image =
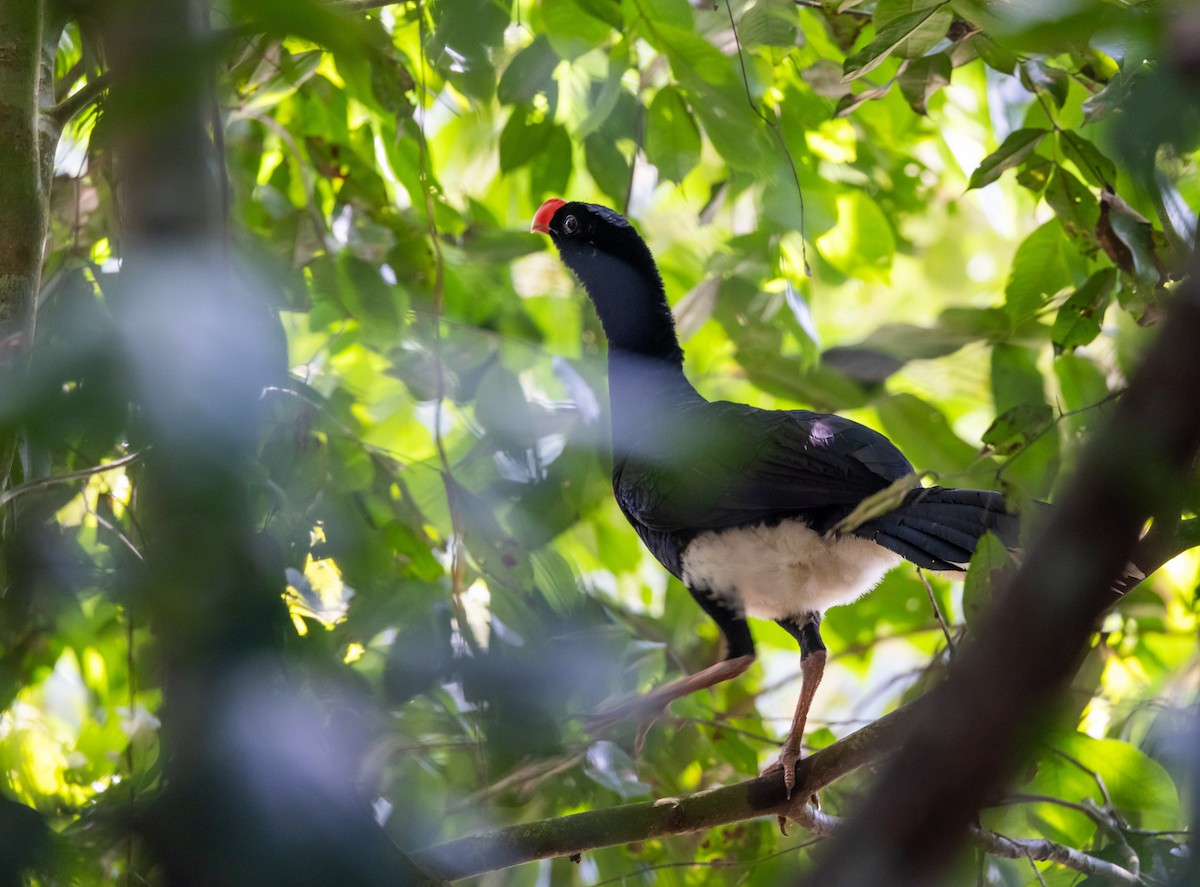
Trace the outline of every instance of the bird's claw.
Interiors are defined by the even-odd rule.
[[[796,783],[796,769],[801,756],[791,754],[786,747],[778,759],[768,765],[761,771],[760,775],[766,775],[782,770],[787,800],[791,799]],[[820,809],[820,802],[818,794],[814,792],[809,799],[816,809]],[[780,816],[781,831],[786,835],[786,830],[783,824],[785,818]]]

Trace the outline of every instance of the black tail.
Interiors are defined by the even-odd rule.
[[[855,535],[870,539],[921,567],[939,571],[965,571],[980,536],[990,529],[1010,548],[1016,548],[1019,530],[1018,517],[1005,509],[1004,497],[999,492],[932,487],[914,490],[899,507],[884,515],[866,522],[854,531]]]

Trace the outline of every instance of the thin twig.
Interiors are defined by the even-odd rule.
[[[109,462],[75,471],[58,474],[32,480],[10,489],[0,495],[0,509],[14,499],[24,494],[51,486],[70,483],[80,480],[85,480],[95,475],[118,469],[137,461],[144,451],[139,451]]]
[[[917,568],[917,573],[924,587],[933,612],[945,638],[950,656],[956,655],[957,650],[949,626],[942,613],[935,596],[933,590],[923,569]]]
[[[750,90],[743,52],[732,10],[730,0],[724,0],[741,71],[744,89],[748,104],[753,112],[767,125],[786,159],[793,178],[799,201],[801,254],[805,275],[811,277],[812,273],[808,262],[807,243],[805,235],[806,215],[803,191],[794,159],[780,130],[778,123],[767,117],[758,106],[754,100]]]

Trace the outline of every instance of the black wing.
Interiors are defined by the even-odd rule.
[[[767,411],[729,402],[716,402],[683,416],[673,416],[667,433],[657,429],[653,438],[645,436],[635,452],[617,453],[614,464],[614,490],[624,512],[639,530],[681,537],[682,542],[703,531],[799,518],[821,531],[829,528],[864,498],[913,471],[911,464],[885,436],[843,417],[806,411]]]

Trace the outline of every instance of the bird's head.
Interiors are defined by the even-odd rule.
[[[583,278],[588,261],[598,259],[602,253],[658,275],[649,249],[632,225],[621,215],[604,206],[579,202],[569,202],[556,198],[545,201],[535,214],[530,231],[549,234],[559,251],[565,264]]]
[[[544,202],[532,218],[531,231],[550,235],[564,264],[579,278],[596,307],[611,344],[630,351],[675,357],[680,354],[661,278],[649,248],[631,224],[617,212],[599,205],[556,199]]]

